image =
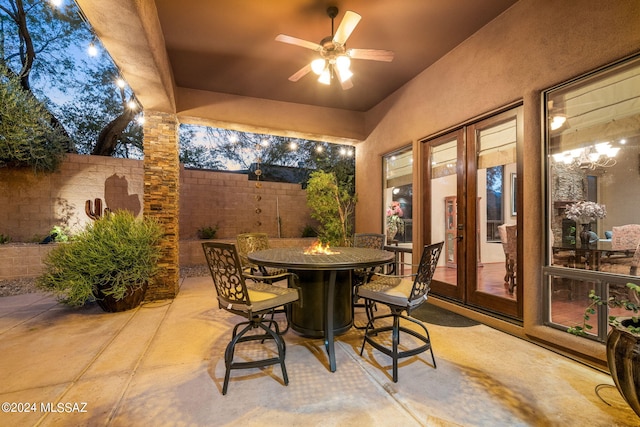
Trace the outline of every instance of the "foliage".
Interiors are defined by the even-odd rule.
[[[340,246],[347,246],[351,240],[353,225],[353,217],[357,196],[349,193],[347,184],[343,184],[338,181],[335,174],[321,171],[317,171],[312,173],[307,185],[307,204],[310,208],[312,217],[321,223],[318,233],[319,239],[324,243]]]
[[[2,37],[4,42],[0,58],[8,67],[11,73],[20,78],[23,88],[46,103],[51,122],[68,137],[66,151],[74,151],[78,149],[79,153],[142,158],[142,134],[140,126],[132,120],[138,112],[127,107],[127,102],[136,100],[129,88],[116,86],[117,69],[89,28],[83,21],[74,2],[66,2],[56,7],[52,6],[53,2],[34,0],[0,0],[0,16],[3,20]],[[87,60],[82,50],[92,42],[98,50],[100,55]]]
[[[61,244],[49,252],[44,262],[45,266],[44,272],[37,280],[37,286],[41,289],[53,293],[63,302],[72,306],[80,306],[94,299],[99,286],[105,295],[111,295],[117,300],[123,299],[127,294],[149,282],[158,270],[157,262],[161,254],[159,243],[163,233],[161,225],[151,219],[137,220],[129,211],[116,211],[88,224],[85,230],[76,235],[69,243]]]
[[[589,323],[590,317],[596,313],[596,306],[607,305],[612,308],[623,308],[636,314],[640,307],[634,302],[627,298],[618,298],[611,296],[607,300],[603,300],[594,290],[590,290],[589,297],[591,301],[585,310],[583,317],[583,321],[582,325],[576,325],[566,329],[569,333],[580,336],[586,336],[588,331],[594,328]],[[632,316],[633,324],[639,326],[627,326],[627,330],[633,334],[640,335],[640,323],[638,323],[638,315]],[[636,298],[640,296],[640,286],[633,283],[627,283],[627,286]],[[609,324],[615,327],[621,325],[619,317],[615,316],[609,316]]]
[[[9,235],[5,235],[1,233],[0,234],[0,244],[5,244],[10,243],[12,239],[11,238]]]
[[[50,234],[50,236],[53,236],[54,241],[57,242],[68,242],[69,240],[69,233],[68,235],[69,230],[65,227],[59,226],[55,226],[51,229]]]
[[[0,167],[31,167],[36,171],[55,171],[65,154],[66,148],[65,137],[59,130],[51,126],[46,109],[30,94],[22,88],[18,79],[9,75],[6,69],[0,66]]]
[[[214,227],[208,226],[199,228],[197,232],[200,239],[211,239],[215,238],[215,236],[219,228],[218,224]]]
[[[306,237],[317,237],[318,235],[317,231],[312,227],[312,226],[308,225],[304,227],[301,237],[305,238]]]

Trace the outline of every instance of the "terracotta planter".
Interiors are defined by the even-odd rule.
[[[119,312],[128,310],[138,307],[143,300],[148,286],[146,283],[141,287],[139,288],[127,293],[123,299],[117,300],[111,295],[104,295],[99,287],[96,293],[96,302],[105,312]]]
[[[621,321],[622,326],[613,327],[609,333],[606,348],[608,365],[613,379],[618,389],[626,401],[640,418],[640,337],[629,332],[624,326],[633,323],[631,318]]]

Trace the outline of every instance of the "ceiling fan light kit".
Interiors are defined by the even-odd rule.
[[[338,7],[328,7],[327,14],[331,19],[331,27],[332,35],[324,38],[319,44],[282,34],[276,36],[276,41],[295,45],[316,51],[321,55],[290,76],[289,80],[295,82],[311,71],[319,76],[317,81],[328,86],[336,75],[344,90],[349,89],[353,86],[351,79],[353,73],[350,68],[352,59],[359,59],[389,62],[393,60],[393,51],[370,49],[347,49],[345,45],[347,40],[361,19],[360,15],[348,10],[334,34],[334,19],[338,13]]]

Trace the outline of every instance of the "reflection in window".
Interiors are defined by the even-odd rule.
[[[567,325],[566,321],[573,317],[565,314],[573,310],[583,310],[586,296],[595,283],[607,283],[603,273],[622,275],[621,282],[638,280],[637,264],[640,260],[640,165],[640,57],[545,92],[547,128],[548,224],[548,266],[568,269],[566,275],[550,276],[549,291],[552,304],[550,319],[553,324]],[[606,207],[606,217],[586,216],[577,222],[566,216],[567,209],[582,201],[594,202]],[[571,269],[579,269],[594,280],[571,279]],[[597,288],[603,297],[612,289],[610,285]],[[602,340],[606,335],[607,330],[596,330]],[[607,316],[606,305],[598,315]]]
[[[385,231],[389,243],[400,244],[406,243],[410,245],[412,241],[413,223],[413,200],[412,175],[413,160],[412,149],[409,147],[387,155],[383,157],[384,183],[384,217]]]
[[[486,198],[487,220],[487,242],[500,242],[500,237],[497,227],[503,223],[503,206],[504,170],[504,166],[487,167],[486,174]]]

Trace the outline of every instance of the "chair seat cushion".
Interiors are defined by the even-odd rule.
[[[280,287],[262,283],[246,283],[247,289],[251,306],[240,304],[232,304],[231,309],[246,312],[250,310],[255,313],[271,309],[296,301],[299,297],[297,289]]]
[[[376,275],[371,281],[363,285],[358,288],[358,295],[363,298],[387,304],[403,307],[413,307],[422,304],[426,299],[426,297],[409,302],[409,297],[413,287],[413,279]]]

